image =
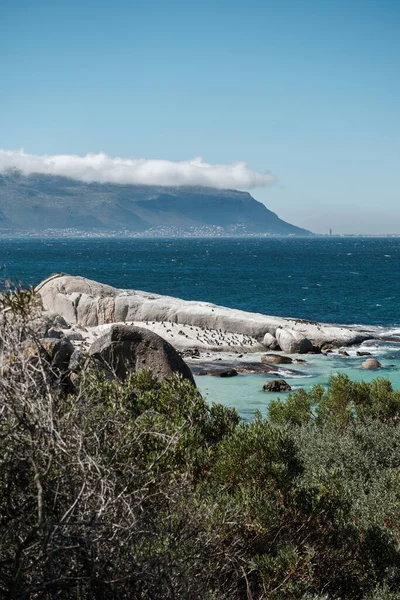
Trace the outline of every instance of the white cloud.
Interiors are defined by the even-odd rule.
[[[41,155],[27,154],[23,150],[17,151],[0,150],[0,173],[4,173],[10,170],[17,170],[26,175],[35,174],[45,174],[63,176],[86,182],[92,182],[128,184],[143,184],[173,186],[196,185],[209,187],[239,189],[244,190],[264,186],[274,181],[275,177],[270,172],[257,172],[248,168],[244,162],[228,164],[208,164],[198,157],[192,160],[176,162],[165,160],[157,160],[112,158],[103,153],[82,156],[72,155]]]

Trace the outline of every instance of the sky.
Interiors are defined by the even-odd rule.
[[[103,173],[99,177],[139,177],[160,181],[160,172],[172,181],[234,186],[249,191],[283,219],[319,233],[400,233],[400,1],[394,0],[219,0],[196,2],[173,0],[39,0],[1,0],[0,41],[0,166],[11,159],[20,165],[40,164],[87,173]]]

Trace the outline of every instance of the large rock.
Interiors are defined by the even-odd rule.
[[[69,340],[75,342],[77,342],[84,341],[84,337],[81,332],[74,330],[71,329],[71,330],[64,334],[64,337]]]
[[[56,369],[61,373],[66,373],[69,368],[69,361],[74,351],[74,347],[70,341],[66,339],[49,338],[45,338],[39,341],[42,348],[47,354],[49,363],[51,367]]]
[[[41,317],[45,320],[53,327],[57,327],[63,329],[68,329],[71,327],[70,326],[62,316],[56,313],[48,312],[49,311],[44,311],[41,313]]]
[[[369,358],[364,361],[361,366],[362,369],[372,370],[374,369],[378,369],[382,367],[382,364],[374,358]]]
[[[23,351],[27,360],[26,369],[30,372],[30,376],[41,389],[45,382],[52,387],[55,387],[66,392],[72,392],[72,388],[69,376],[69,362],[74,350],[73,345],[67,339],[45,338],[36,343],[25,342],[23,346]],[[45,387],[42,391],[45,392]]]
[[[157,378],[161,380],[176,373],[180,374],[194,385],[194,380],[190,369],[172,346],[165,339],[146,329],[128,325],[112,325],[109,330],[97,339],[90,347],[88,352],[89,356],[111,376],[115,376],[124,380],[129,370],[149,369]]]
[[[265,347],[271,350],[274,350],[279,349],[279,345],[276,338],[270,333],[267,332],[264,336],[262,343]]]
[[[286,329],[278,328],[276,332],[276,338],[282,351],[289,354],[296,353],[303,353],[312,352],[314,348],[313,344],[301,331],[297,331],[293,329]]]
[[[54,275],[37,286],[36,291],[41,295],[43,306],[47,311],[51,311],[62,315],[67,322],[71,324],[78,323],[85,326],[96,326],[100,324],[114,322],[115,299],[119,291],[111,286],[77,276],[59,275]]]
[[[224,307],[205,302],[191,301],[135,290],[122,290],[84,278],[65,275],[54,275],[40,284],[35,290],[41,295],[43,305],[45,309],[62,315],[68,323],[89,326],[120,322],[166,322],[225,333],[241,334],[253,340],[248,344],[253,351],[264,349],[263,340],[271,350],[276,339],[281,349],[287,353],[308,352],[327,344],[333,344],[337,347],[357,344],[374,337],[374,332],[270,316]],[[173,343],[178,347],[182,346],[185,336],[174,335]]]
[[[285,380],[281,379],[282,380],[274,380],[268,381],[263,385],[263,389],[264,391],[273,392],[284,392],[291,391],[291,387]]]
[[[51,312],[44,311],[39,315],[35,316],[35,318],[29,322],[29,327],[38,338],[59,338],[63,337],[62,328],[69,329],[70,327],[62,316]]]
[[[280,365],[281,364],[290,364],[293,362],[292,358],[285,356],[277,354],[266,354],[261,357],[261,362],[263,363]]]

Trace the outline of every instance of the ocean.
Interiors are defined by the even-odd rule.
[[[52,273],[61,272],[88,277],[117,287],[137,289],[194,300],[208,301],[230,307],[267,314],[343,324],[381,325],[389,332],[400,332],[399,302],[400,298],[400,238],[325,238],[244,238],[126,239],[112,238],[58,239],[50,238],[0,239],[0,263],[3,277],[15,282],[35,285]],[[256,408],[262,410],[268,403],[270,395],[261,391],[265,376],[255,375],[242,375],[229,380],[212,377],[197,377],[197,384],[207,399],[235,406],[245,418],[250,418]],[[349,357],[310,357],[300,376],[288,381],[294,388],[327,382],[331,373],[346,372],[353,378],[370,379],[378,374],[359,370],[362,361],[354,354]],[[400,348],[395,342],[372,347],[373,354],[386,366],[378,375],[390,378],[395,388],[400,389]]]

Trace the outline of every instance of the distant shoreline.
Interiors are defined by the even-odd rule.
[[[38,239],[42,238],[57,239],[63,239],[67,238],[72,239],[269,239],[286,239],[303,239],[312,240],[321,239],[325,240],[329,239],[358,238],[377,239],[400,238],[400,233],[382,234],[333,234],[313,233],[310,235],[306,235],[258,233],[235,233],[229,232],[209,233],[187,232],[167,232],[163,233],[159,231],[138,232],[91,230],[85,231],[70,229],[61,229],[59,230],[16,230],[12,232],[0,230],[0,239]]]

